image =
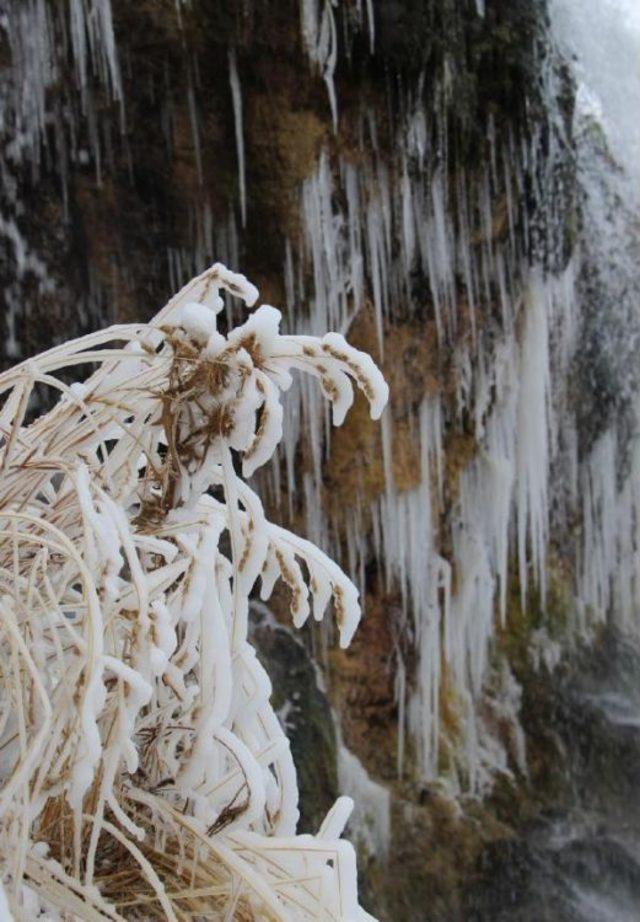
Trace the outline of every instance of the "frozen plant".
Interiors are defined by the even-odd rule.
[[[0,919],[86,919],[363,920],[371,918],[358,906],[354,849],[340,837],[353,803],[340,797],[316,835],[296,835],[298,792],[289,744],[270,704],[271,684],[247,639],[249,594],[258,580],[265,600],[279,578],[288,586],[294,623],[300,627],[311,613],[319,620],[332,600],[342,646],[349,643],[360,617],[357,590],[337,566],[312,544],[267,521],[259,498],[243,480],[272,456],[283,431],[280,398],[295,370],[315,375],[339,425],[353,400],[353,383],[364,392],[376,419],[387,401],[388,388],[374,362],[335,333],[320,337],[280,335],[280,312],[265,304],[226,336],[216,327],[224,290],[252,307],[259,293],[245,278],[217,264],[187,285],[150,324],[119,325],[54,348],[0,375],[0,668]],[[44,389],[55,389],[59,398],[54,408],[27,424]],[[96,368],[84,383],[64,384],[74,366]]]

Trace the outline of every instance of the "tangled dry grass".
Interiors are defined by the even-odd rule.
[[[266,521],[260,500],[235,470],[240,461],[245,478],[270,458],[282,434],[280,394],[290,383],[290,368],[314,375],[333,406],[334,422],[341,422],[353,398],[352,382],[362,389],[378,417],[387,399],[386,385],[371,360],[333,333],[321,339],[280,335],[278,311],[264,304],[241,326],[223,335],[216,329],[222,290],[252,306],[258,293],[246,279],[217,264],[187,285],[151,323],[119,326],[60,345],[0,376],[0,713],[0,919],[295,919],[362,920],[370,917],[358,906],[354,850],[340,836],[352,805],[341,797],[315,836],[296,835],[298,792],[289,745],[270,704],[271,684],[247,639],[249,595],[258,579],[265,599],[279,578],[289,586],[294,624],[301,625],[311,612],[319,619],[332,599],[343,645],[348,643],[360,617],[356,590],[336,565],[310,543]],[[55,408],[31,419],[42,388],[57,393]],[[93,371],[83,384],[64,384],[75,366]]]

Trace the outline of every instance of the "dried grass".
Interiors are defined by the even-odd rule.
[[[242,457],[245,475],[269,458],[281,434],[279,392],[289,384],[289,367],[314,374],[334,403],[334,417],[340,422],[351,401],[348,376],[365,392],[377,416],[386,400],[386,388],[371,361],[338,338],[281,337],[275,310],[261,307],[243,327],[224,338],[214,330],[220,288],[251,303],[257,294],[245,279],[217,264],[184,288],[150,324],[119,325],[52,349],[0,376],[0,672],[0,910],[29,921],[43,911],[50,919],[366,919],[357,903],[354,851],[340,836],[349,808],[340,799],[316,837],[296,836],[297,787],[288,744],[269,702],[270,683],[247,641],[248,598],[259,575],[264,598],[279,577],[291,586],[294,623],[301,624],[309,614],[309,588],[318,618],[333,595],[343,644],[347,644],[359,618],[356,592],[339,568],[313,546],[266,521],[259,499],[235,473],[234,456]],[[45,387],[59,395],[55,408],[27,424],[35,389]],[[87,363],[97,369],[83,385],[65,385],[59,375]],[[227,558],[219,545],[225,531],[233,553]],[[207,492],[212,486],[224,492],[223,503]]]

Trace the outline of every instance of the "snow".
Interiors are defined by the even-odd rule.
[[[231,271],[225,266],[219,263],[215,263],[211,268],[210,272],[212,277],[219,281],[220,286],[224,288],[235,296],[240,297],[248,307],[254,306],[259,296],[258,289],[250,282],[246,278],[243,274]]]
[[[341,836],[354,808],[354,802],[351,797],[340,796],[325,818],[318,833],[318,838],[323,839],[328,839],[337,838]]]
[[[334,358],[340,361],[344,370],[354,374],[356,382],[369,401],[371,419],[379,420],[389,399],[389,389],[381,373],[369,355],[350,346],[340,333],[328,333],[322,339],[322,344],[324,351]]]
[[[209,343],[211,337],[215,335],[216,331],[216,315],[210,308],[198,303],[190,302],[183,307],[180,317],[180,324],[188,335],[198,342],[203,343]]]

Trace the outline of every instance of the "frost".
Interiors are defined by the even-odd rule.
[[[269,460],[282,434],[282,393],[291,386],[292,372],[305,371],[334,405],[336,422],[341,421],[358,386],[378,418],[387,399],[387,386],[372,361],[337,335],[321,338],[281,335],[279,310],[265,304],[225,337],[216,327],[222,289],[252,305],[259,293],[244,277],[217,264],[187,285],[150,324],[121,325],[58,347],[0,376],[2,445],[0,451],[1,586],[0,666],[5,688],[0,716],[0,851],[3,859],[2,892],[8,911],[32,917],[51,905],[76,915],[115,918],[124,895],[110,887],[113,854],[128,873],[127,905],[159,906],[168,920],[217,912],[223,917],[367,920],[358,905],[354,850],[339,838],[352,807],[349,797],[339,799],[316,836],[296,835],[298,787],[288,742],[270,703],[271,683],[247,640],[249,596],[258,581],[266,599],[279,579],[287,589],[294,625],[322,618],[331,601],[342,647],[349,643],[360,618],[358,591],[339,567],[311,543],[267,521],[258,495],[236,475],[236,455],[246,475]],[[25,427],[28,396],[37,381],[61,392],[58,406]],[[85,384],[64,385],[54,374],[90,362],[98,368]]]

